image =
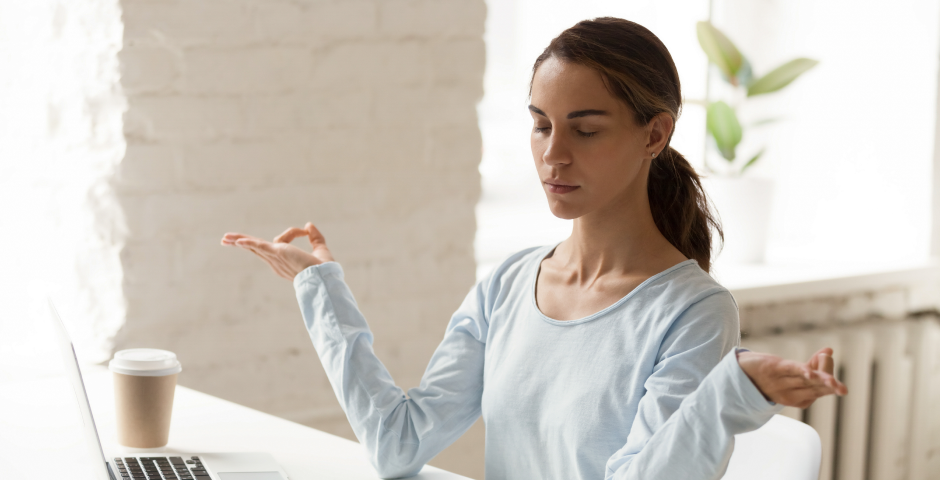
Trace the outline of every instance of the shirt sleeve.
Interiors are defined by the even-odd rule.
[[[666,478],[699,479],[719,479],[726,470],[734,446],[734,435],[756,429],[768,421],[781,408],[766,400],[740,368],[734,350],[739,341],[739,328],[737,308],[729,292],[722,290],[691,305],[678,317],[664,337],[653,372],[644,384],[646,389],[625,446],[609,458],[605,476],[607,480]]]
[[[329,262],[307,268],[295,277],[294,286],[306,327],[331,384],[357,438],[367,451],[371,463],[382,479],[416,475],[428,461],[462,435],[481,415],[484,351],[488,325],[484,316],[484,294],[486,281],[480,283],[468,295],[448,323],[443,340],[434,353],[418,387],[405,392],[395,384],[390,374],[372,350],[373,336],[348,287],[343,279],[343,270],[337,262]]]

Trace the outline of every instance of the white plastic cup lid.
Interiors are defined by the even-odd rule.
[[[175,374],[181,372],[181,365],[174,353],[166,350],[146,348],[136,348],[123,350],[116,352],[113,359],[109,363],[109,369],[113,372],[127,375],[142,376],[161,376]]]

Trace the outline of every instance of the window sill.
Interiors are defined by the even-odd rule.
[[[712,270],[713,277],[732,292],[739,306],[785,302],[797,300],[842,296],[862,292],[875,292],[893,289],[900,289],[921,294],[908,295],[911,310],[937,309],[940,303],[940,257],[918,261],[889,263],[777,264],[716,264]]]

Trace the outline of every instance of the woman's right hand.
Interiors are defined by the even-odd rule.
[[[253,252],[270,266],[275,273],[284,278],[291,280],[300,272],[311,266],[334,260],[326,245],[325,238],[313,224],[308,222],[303,229],[294,227],[288,229],[271,242],[239,233],[226,233],[221,240],[222,245],[237,246]],[[295,238],[306,236],[312,248],[312,252],[307,252],[290,244]]]

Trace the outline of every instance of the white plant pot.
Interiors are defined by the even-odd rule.
[[[712,208],[718,213],[724,234],[724,249],[715,257],[718,261],[732,263],[764,263],[774,182],[768,179],[740,177],[710,177],[703,179],[703,185],[712,203]],[[716,237],[715,246],[719,243]]]

